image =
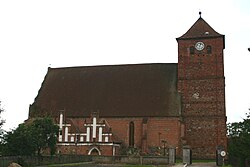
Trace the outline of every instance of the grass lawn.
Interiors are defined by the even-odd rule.
[[[84,167],[84,165],[88,166],[89,163],[83,162],[85,163],[73,163],[63,164],[59,164],[45,165],[48,167],[68,167],[73,166],[71,167],[83,165]]]
[[[61,164],[47,165],[47,167],[69,167],[73,166],[71,167],[78,166],[83,166],[83,167],[87,166],[85,167],[90,166],[92,165],[85,163],[71,163],[69,164]],[[119,167],[155,167],[155,165],[119,165]],[[159,165],[158,167],[160,167]]]
[[[75,163],[63,164],[59,164],[47,165],[47,167],[83,167],[96,166],[93,163],[89,162],[86,162],[82,163]],[[155,167],[155,165],[127,165],[123,164],[125,165],[119,164],[115,165],[115,164],[110,165],[113,167]],[[192,163],[201,163],[212,162],[216,162],[213,160],[193,160]],[[183,160],[177,159],[176,163],[182,163],[182,161]],[[163,167],[167,165],[158,165],[158,167]],[[103,166],[107,167],[106,165]],[[230,167],[229,165],[228,167]]]
[[[124,165],[124,166],[121,167],[155,167],[156,165]],[[161,165],[157,165],[157,166],[157,167],[161,167]],[[164,166],[166,166],[165,164]]]

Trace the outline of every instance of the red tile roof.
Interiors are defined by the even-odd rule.
[[[215,31],[204,19],[200,17],[192,26],[185,34],[178,38],[177,39],[177,40],[182,39],[199,38],[203,38],[220,37],[225,35],[222,35]]]
[[[31,106],[29,115],[32,117],[39,115],[49,114],[53,116],[58,117],[60,110],[65,110],[66,117],[90,117],[92,112],[99,112],[99,117],[134,117],[167,116],[179,116],[181,107],[180,98],[177,89],[177,64],[136,64],[134,65],[117,65],[97,66],[79,67],[57,68],[49,68],[45,78],[34,102]]]

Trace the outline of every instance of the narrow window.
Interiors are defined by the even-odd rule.
[[[194,54],[194,50],[195,50],[194,46],[191,46],[189,49],[190,54]]]
[[[129,145],[130,147],[134,147],[134,122],[130,122],[129,127]]]
[[[212,52],[212,48],[209,44],[207,47],[207,54],[211,54]]]

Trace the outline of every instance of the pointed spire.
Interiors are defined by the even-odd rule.
[[[191,27],[186,33],[181,36],[182,37],[177,38],[177,40],[182,39],[199,38],[217,37],[224,36],[220,34],[213,29],[201,16],[201,10],[199,13],[200,17]]]

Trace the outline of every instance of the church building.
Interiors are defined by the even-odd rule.
[[[162,63],[94,66],[67,67],[61,68],[49,68],[37,96],[29,110],[29,118],[51,116],[60,129],[58,136],[57,150],[65,155],[74,153],[86,155],[119,155],[129,152],[136,151],[142,155],[160,155],[169,147],[176,148],[177,155],[181,155],[182,147],[191,147],[193,158],[215,158],[216,148],[220,147],[227,148],[226,126],[225,95],[225,85],[223,51],[225,47],[225,36],[215,31],[201,16],[198,19],[185,34],[176,39],[178,44],[178,63]]]

